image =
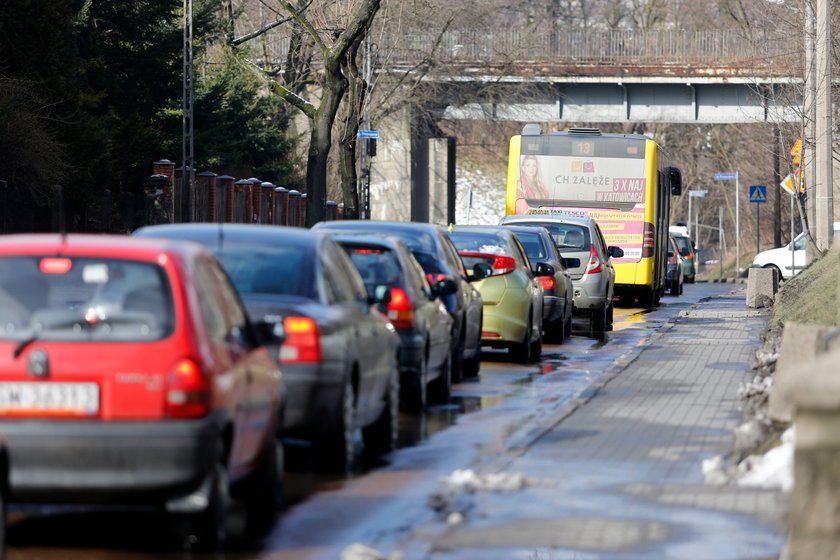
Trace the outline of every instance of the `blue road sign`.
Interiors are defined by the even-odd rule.
[[[714,181],[737,180],[737,173],[730,173],[714,173]]]
[[[767,203],[766,190],[766,185],[750,185],[750,202],[757,203]]]
[[[357,130],[357,138],[364,139],[379,139],[379,130]]]

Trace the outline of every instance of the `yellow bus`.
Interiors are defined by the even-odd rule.
[[[613,259],[616,276],[615,290],[622,305],[631,305],[636,298],[643,307],[656,304],[664,291],[665,274],[668,246],[670,196],[681,194],[681,172],[675,167],[667,165],[666,156],[656,142],[644,135],[603,133],[596,129],[571,129],[565,132],[543,133],[539,125],[527,124],[521,133],[510,138],[506,199],[506,215],[534,214],[589,215],[599,224],[607,244],[623,248],[624,257]]]

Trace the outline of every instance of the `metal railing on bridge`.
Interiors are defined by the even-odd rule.
[[[690,66],[703,69],[745,73],[758,71],[767,74],[791,77],[801,75],[801,42],[796,37],[774,32],[756,33],[749,37],[734,31],[689,31],[685,30],[641,31],[626,30],[612,31],[496,29],[451,29],[442,34],[431,31],[387,35],[380,41],[378,66],[383,69],[413,66],[424,62],[461,67],[478,64],[497,66],[516,63],[531,64],[546,64],[554,66],[649,67],[648,73],[656,67]],[[284,59],[288,48],[288,38],[276,33],[269,40],[269,51],[279,61]]]

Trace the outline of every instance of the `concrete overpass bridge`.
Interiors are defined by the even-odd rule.
[[[436,116],[449,119],[488,119],[520,121],[621,123],[625,122],[720,123],[793,122],[801,119],[802,60],[798,42],[781,34],[748,36],[728,31],[577,31],[525,33],[519,29],[450,31],[442,35],[424,34],[408,35],[383,52],[383,74],[422,73],[424,82],[437,85],[442,94]],[[436,45],[432,57],[429,45]],[[491,98],[482,99],[482,91]]]
[[[641,31],[525,30],[514,28],[449,30],[443,33],[411,32],[380,39],[373,66],[381,77],[408,78],[426,85],[433,94],[425,111],[405,112],[403,117],[374,125],[382,131],[379,154],[372,166],[373,217],[451,223],[455,221],[455,147],[452,139],[438,139],[432,119],[466,119],[552,123],[651,123],[658,122],[711,124],[793,122],[801,120],[802,86],[802,40],[782,34],[757,33],[750,36],[731,31]],[[284,54],[288,44],[276,37],[271,49]],[[425,122],[417,122],[417,114],[425,114]]]

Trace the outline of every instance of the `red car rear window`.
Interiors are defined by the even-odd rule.
[[[40,340],[85,341],[136,341],[160,339],[170,334],[174,326],[174,314],[171,289],[164,270],[155,264],[125,260],[75,257],[0,256],[0,340],[26,340],[34,337]]]

